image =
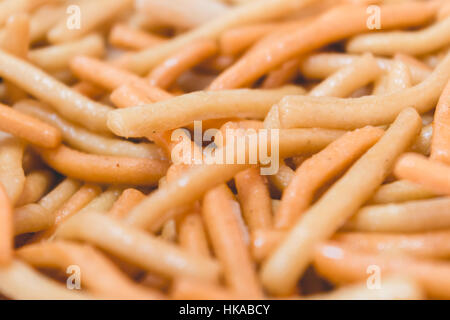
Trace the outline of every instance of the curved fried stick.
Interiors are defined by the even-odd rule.
[[[69,148],[63,145],[55,149],[38,149],[38,152],[46,163],[59,172],[65,175],[73,178],[91,182],[119,184],[155,185],[158,181],[165,173],[168,167],[168,162],[161,160],[123,157],[103,156],[84,153]]]
[[[379,55],[393,55],[399,53],[404,53],[417,56],[436,51],[450,44],[450,17],[438,22],[425,29],[414,31],[380,33],[367,35],[360,35],[355,37],[348,42],[346,48],[349,53],[357,53],[370,52]]]
[[[13,211],[11,202],[9,199],[4,187],[0,185],[0,266],[3,267],[8,265],[12,262],[13,258],[14,243],[13,224]]]
[[[34,96],[47,103],[57,110],[60,114],[81,124],[95,131],[109,131],[106,127],[106,115],[112,108],[93,101],[78,93],[42,71],[28,63],[0,50],[0,75]]]
[[[441,161],[450,165],[450,81],[449,81],[440,98],[434,114],[433,131],[432,141],[431,146],[431,159]]]

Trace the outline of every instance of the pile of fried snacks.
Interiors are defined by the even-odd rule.
[[[450,299],[450,0],[0,0],[0,299]]]

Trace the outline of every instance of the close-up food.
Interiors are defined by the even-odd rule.
[[[0,0],[0,300],[393,300],[450,299],[450,0]]]

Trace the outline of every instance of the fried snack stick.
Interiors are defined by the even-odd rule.
[[[312,258],[315,245],[328,238],[364,203],[369,199],[383,181],[390,171],[397,157],[409,147],[420,131],[421,125],[421,120],[415,109],[409,108],[402,112],[380,140],[355,163],[338,182],[333,185],[303,216],[290,231],[287,236],[276,250],[262,266],[261,274],[264,286],[271,292],[278,294],[289,294],[295,286],[296,282],[305,269]],[[364,184],[358,183],[364,175]],[[352,193],[352,197],[347,196]]]
[[[327,128],[352,129],[362,127],[366,125],[382,125],[392,122],[401,111],[406,108],[412,106],[420,113],[424,113],[430,110],[434,106],[450,77],[450,52],[441,63],[425,81],[413,87],[391,94],[379,96],[368,96],[357,98],[338,98],[318,97],[296,96],[288,96],[284,98],[278,103],[279,109],[279,117],[282,128],[303,127],[316,127]]]
[[[283,191],[287,188],[290,182],[294,176],[295,175],[295,171],[285,164],[284,163],[280,163],[279,169],[276,175],[269,176],[269,179],[271,182],[278,190]]]
[[[131,84],[122,85],[113,91],[110,96],[110,99],[114,104],[117,108],[128,108],[128,107],[144,105],[153,103],[153,100],[150,99],[146,93],[139,89],[135,86]]]
[[[274,70],[269,73],[264,81],[261,86],[264,89],[270,89],[279,87],[291,81],[297,76],[298,72],[298,67],[300,63],[300,58],[295,58],[282,64],[278,69]]]
[[[45,195],[54,182],[55,180],[55,176],[52,171],[46,170],[37,170],[33,171],[27,175],[22,193],[15,205],[18,207],[32,203],[34,203],[41,199],[41,197]]]
[[[316,154],[301,164],[290,183],[283,193],[279,209],[275,216],[275,227],[280,229],[289,228],[294,225],[300,216],[310,205],[317,190],[325,183],[345,169],[363,154],[379,140],[383,135],[384,131],[380,129],[372,127],[368,127],[347,133],[333,142],[320,152]]]
[[[47,71],[52,72],[67,68],[71,59],[78,55],[83,55],[95,57],[101,57],[105,52],[105,46],[103,38],[97,34],[92,34],[78,40],[64,43],[31,50],[28,55],[28,59],[35,65]]]
[[[148,48],[154,46],[164,43],[168,39],[137,29],[138,28],[133,28],[124,24],[119,23],[114,25],[110,32],[108,39],[109,43],[114,46],[120,48],[124,49],[137,50]]]
[[[378,290],[372,290],[367,287],[367,281],[363,281],[362,283],[347,285],[326,293],[321,293],[304,297],[307,300],[420,300],[425,298],[423,290],[417,282],[407,277],[395,275],[391,275],[385,279],[383,278],[381,282],[381,288]]]
[[[344,226],[345,230],[376,232],[422,232],[445,228],[450,226],[450,197],[411,201],[395,204],[374,205],[361,208],[352,218],[348,220]]]
[[[367,21],[366,6],[360,6],[342,5],[325,13],[304,27],[285,34],[261,46],[245,55],[236,63],[219,76],[210,86],[210,90],[220,90],[238,88],[249,84],[267,72],[293,57],[306,53],[328,44],[367,30]],[[436,11],[436,5],[415,2],[402,4],[381,6],[381,19],[383,29],[387,29],[416,26],[424,24],[432,18]]]
[[[215,42],[211,40],[199,40],[186,47],[174,54],[170,56],[162,63],[154,68],[148,76],[148,79],[151,85],[165,89],[169,88],[176,80],[179,76],[187,70],[190,69],[206,59],[216,54],[218,50],[218,48]]]
[[[112,109],[108,106],[95,102],[76,92],[57,80],[35,67],[0,50],[0,75],[34,96],[49,104],[59,113],[63,116],[85,126],[90,129],[96,131],[108,131],[106,124],[106,114]]]
[[[88,82],[84,81],[80,81],[72,86],[72,89],[85,96],[92,99],[99,98],[104,94],[104,90]]]
[[[106,89],[112,91],[118,88],[122,85],[131,84],[146,92],[147,95],[155,101],[166,99],[172,97],[171,94],[159,88],[150,85],[149,82],[125,70],[123,70],[117,67],[96,59],[84,56],[78,56],[71,60],[70,65],[71,70],[80,78],[84,80]]]
[[[213,40],[219,37],[221,33],[228,29],[235,27],[274,19],[300,9],[315,0],[264,0],[251,3],[231,9],[230,11],[219,18],[212,20],[205,24],[154,48],[150,48],[134,54],[127,56],[123,62],[123,65],[134,72],[140,74],[144,74],[161,62],[169,56],[194,41],[201,39],[209,39]]]
[[[410,153],[412,154],[407,154],[401,157],[396,164],[394,172],[397,177],[417,183],[437,193],[442,194],[450,195],[450,166],[444,164],[438,161],[428,159],[421,155]]]
[[[143,13],[145,15],[149,15],[150,18],[154,18],[163,24],[176,28],[187,29],[193,28],[201,25],[213,19],[216,19],[222,15],[227,13],[228,9],[226,5],[216,1],[202,0],[173,0],[169,2],[164,0],[141,0],[136,3],[136,9]]]
[[[174,245],[153,236],[146,232],[126,226],[117,220],[106,215],[90,211],[77,214],[60,226],[56,234],[56,238],[73,239],[77,239],[89,242],[111,254],[142,268],[171,278],[182,276],[192,277],[200,280],[216,282],[220,272],[220,268],[216,261],[190,253]]]
[[[439,196],[436,193],[418,184],[416,184],[406,180],[399,180],[394,182],[382,185],[377,191],[374,195],[369,201],[368,204],[383,204],[416,200],[426,199],[435,197]]]
[[[53,242],[42,242],[25,246],[21,248],[17,251],[17,255],[26,262],[34,267],[45,268],[54,268],[63,270],[64,273],[68,267],[72,265],[79,266],[81,273],[81,286],[100,298],[119,299],[140,299],[151,300],[163,298],[163,295],[150,289],[137,285],[130,279],[98,250],[88,245],[83,245],[66,241],[57,241]]]
[[[47,33],[64,15],[66,11],[66,7],[58,4],[49,3],[38,8],[32,13],[30,21],[30,42],[34,43],[44,39]]]
[[[374,254],[352,250],[346,246],[335,243],[330,243],[317,246],[314,255],[314,266],[320,275],[331,281],[339,284],[363,280],[367,280],[367,268],[372,265],[378,266],[382,274],[394,273],[408,276],[417,281],[429,297],[434,298],[448,299],[450,297],[448,272],[450,272],[450,264],[445,262],[418,260],[406,256],[384,255]]]
[[[424,258],[445,259],[450,257],[450,247],[449,245],[450,231],[434,231],[436,232],[416,233],[411,234],[405,233],[367,233],[359,232],[339,233],[334,236],[332,240],[342,244],[354,250],[365,251],[376,253],[386,253],[399,254],[404,253],[419,258]]]
[[[260,284],[247,246],[248,240],[248,234],[240,213],[239,204],[235,199],[233,194],[226,185],[222,184],[206,193],[203,199],[202,206],[202,214],[210,239],[214,252],[224,269],[224,273],[225,281],[232,290],[246,297],[255,299],[263,296],[262,289]]]
[[[190,204],[199,199],[210,189],[233,178],[239,172],[249,168],[250,164],[219,165],[221,164],[204,164],[199,166],[195,166],[186,171],[183,175],[171,183],[162,186],[152,193],[129,213],[125,220],[129,224],[141,228],[149,229],[155,233],[161,227],[163,223],[171,218],[174,209]],[[324,147],[341,135],[343,132],[317,129],[310,130],[306,129],[280,131],[279,142],[280,157],[284,158],[305,152],[316,152]]]
[[[281,230],[273,228],[269,230],[262,230],[264,229],[257,230],[251,234],[250,247],[253,259],[257,262],[261,262],[271,254],[277,247],[286,236],[286,231]]]
[[[221,52],[226,55],[236,55],[241,53],[250,47],[264,36],[273,31],[273,30],[280,25],[276,23],[260,23],[251,25],[233,28],[225,31],[221,34],[219,39],[220,49]]]
[[[210,254],[206,233],[203,221],[201,216],[198,212],[194,212],[186,215],[180,222],[178,232],[178,239],[180,246],[191,252],[208,257]]]
[[[162,160],[138,158],[105,156],[83,153],[69,148],[63,145],[55,149],[37,149],[42,158],[46,163],[57,171],[67,176],[85,181],[100,183],[146,185],[150,186],[155,185],[158,181],[165,173],[168,167],[167,162]]]
[[[268,187],[263,177],[259,173],[257,168],[251,168],[237,174],[235,177],[235,182],[238,193],[238,198],[241,205],[243,215],[250,232],[259,229],[272,228],[272,215],[271,200]]]
[[[344,53],[316,53],[306,56],[301,62],[300,67],[300,71],[306,78],[321,79],[328,77],[341,68],[351,64],[360,57],[357,55],[352,55]],[[402,60],[410,69],[413,85],[417,84],[425,80],[430,74],[432,70],[426,65],[422,63],[418,63],[414,59],[413,61],[409,60],[408,61]],[[380,58],[376,58],[378,65],[383,71],[388,72],[393,68],[395,61],[391,59]]]
[[[41,240],[50,238],[61,224],[75,214],[76,214],[94,200],[98,196],[101,194],[102,190],[99,186],[92,184],[85,184],[68,199],[53,215],[54,222],[51,227],[47,228],[42,234],[38,235],[37,239]]]
[[[370,54],[366,54],[353,63],[340,69],[311,90],[308,94],[309,96],[320,97],[338,97],[345,98],[357,89],[362,87],[370,83],[378,78],[382,71],[379,67],[374,57]]]
[[[108,116],[108,125],[115,134],[125,137],[140,137],[145,136],[154,131],[164,131],[184,126],[196,120],[201,120],[238,117],[236,118],[244,118],[263,119],[273,104],[278,102],[282,97],[288,94],[295,94],[304,90],[296,87],[289,86],[289,87],[272,90],[253,90],[249,89],[229,90],[217,92],[200,91],[191,93],[148,105],[122,109],[111,112]]]
[[[434,114],[433,131],[432,141],[431,146],[431,159],[441,161],[449,165],[450,165],[450,81],[449,81],[440,98]]]
[[[61,142],[61,132],[56,128],[42,121],[2,104],[0,104],[0,130],[13,134],[16,138],[21,138],[33,144],[41,147],[52,148],[57,147]]]
[[[12,262],[13,258],[14,243],[13,224],[13,211],[11,202],[9,199],[4,187],[0,184],[0,269],[8,265]]]
[[[164,159],[165,156],[162,150],[154,144],[146,143],[135,143],[91,132],[62,118],[54,113],[45,105],[36,101],[30,100],[22,100],[14,105],[14,109],[37,118],[50,124],[61,130],[64,141],[75,148],[85,152],[103,155],[116,156],[132,157],[154,159]]]
[[[85,293],[81,293],[76,290],[70,290],[64,285],[62,285],[56,281],[43,275],[26,264],[17,259],[15,259],[10,266],[4,268],[0,268],[0,292],[8,297],[13,299],[24,300],[83,300],[90,299],[93,297]]]
[[[92,1],[81,1],[77,3],[80,14],[80,26],[77,28],[68,28],[67,16],[63,16],[57,24],[48,31],[47,38],[51,43],[58,43],[70,41],[80,38],[89,33],[119,14],[121,12],[131,7],[133,2],[130,0],[118,0],[113,2],[106,0],[94,0]]]
[[[13,205],[17,202],[23,190],[25,182],[25,176],[22,164],[23,155],[25,146],[23,142],[17,138],[0,132],[0,183],[3,185],[10,200]]]
[[[0,48],[22,59],[26,59],[30,43],[29,38],[29,17],[25,14],[15,14],[8,19],[1,38],[0,39]],[[26,96],[26,94],[18,87],[8,81],[5,81],[5,86],[9,102],[14,102]]]
[[[422,55],[436,51],[450,44],[449,34],[450,32],[450,18],[446,18],[445,20],[439,21],[427,28],[417,31],[392,32],[362,35],[359,35],[353,38],[347,43],[346,48],[347,52],[352,53],[357,53],[370,52],[374,54],[387,56],[399,53],[404,53],[417,56]]]
[[[52,226],[54,222],[54,212],[68,200],[80,187],[81,183],[71,179],[67,178],[35,204],[29,204],[15,209],[14,214],[14,234],[16,235],[24,233],[41,231]]]
[[[170,297],[175,300],[237,300],[242,298],[237,294],[232,291],[216,285],[208,283],[195,281],[195,280],[184,278],[177,278],[173,283],[170,290]]]
[[[119,198],[114,203],[112,207],[109,211],[108,214],[116,218],[123,218],[130,210],[144,199],[145,195],[137,189],[130,188],[123,191]]]
[[[398,92],[411,87],[411,75],[408,66],[404,62],[399,59],[396,59],[391,70],[387,74],[380,77],[374,86],[373,95],[379,95],[386,94]]]

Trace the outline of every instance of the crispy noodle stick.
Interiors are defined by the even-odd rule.
[[[289,228],[297,221],[299,217],[310,205],[317,190],[326,182],[346,168],[380,139],[384,132],[383,130],[371,126],[351,132],[349,132],[333,142],[320,152],[316,154],[301,164],[290,183],[283,193],[279,209],[275,216],[275,228]]]
[[[296,282],[305,269],[312,258],[315,245],[331,236],[362,204],[368,200],[389,173],[397,157],[410,146],[420,131],[421,125],[421,120],[415,109],[409,108],[403,111],[382,138],[353,165],[340,180],[333,185],[318,202],[309,209],[291,230],[276,250],[264,264],[261,273],[263,283],[267,289],[276,294],[289,294],[295,286]],[[365,184],[359,183],[362,175],[364,178]],[[352,193],[352,197],[347,196]]]
[[[80,16],[80,27],[76,27],[68,28],[67,16],[63,16],[59,22],[54,27],[48,31],[47,36],[48,40],[52,43],[56,43],[65,42],[77,39],[89,33],[131,6],[133,1],[129,0],[117,0],[112,2],[108,0],[94,0],[90,1],[79,1],[77,4],[79,8]]]
[[[367,287],[367,281],[363,281],[362,283],[347,285],[326,293],[321,293],[308,296],[304,299],[311,300],[418,300],[426,298],[423,290],[417,282],[407,277],[395,275],[391,275],[385,279],[383,278],[380,284],[381,288],[376,290]]]
[[[111,112],[108,116],[108,125],[115,134],[125,137],[140,137],[145,136],[154,131],[164,131],[183,126],[188,124],[196,120],[201,120],[236,117],[243,118],[264,119],[271,106],[280,100],[284,95],[297,93],[304,91],[295,87],[289,86],[289,87],[271,90],[252,90],[248,89],[230,90],[214,92],[201,91],[187,94],[164,101],[158,102],[148,105],[122,109]]]
[[[54,221],[54,212],[62,205],[77,191],[81,184],[80,182],[67,178],[45,196],[36,204],[29,204],[14,210],[14,231],[15,235],[30,232],[35,232],[43,230],[53,225]]]
[[[220,262],[223,266],[225,279],[230,288],[234,291],[246,297],[254,298],[258,298],[262,297],[262,289],[256,274],[255,266],[253,265],[248,247],[248,233],[243,222],[238,202],[237,203],[232,193],[226,185],[220,185],[206,193],[203,199],[202,213],[214,252]]]
[[[133,28],[124,24],[117,24],[111,29],[108,40],[111,45],[121,48],[125,49],[138,50],[147,48],[163,43],[168,40],[164,38],[135,28]]]
[[[196,212],[186,215],[180,223],[178,233],[178,238],[180,246],[191,252],[208,257],[210,254],[206,233],[204,225],[202,218],[200,214]]]
[[[123,218],[130,210],[144,199],[145,195],[137,189],[130,188],[123,191],[119,198],[114,203],[112,207],[107,213],[113,217],[119,218]]]
[[[0,103],[0,130],[10,133],[16,136],[16,137],[24,139],[31,143],[41,147],[53,148],[58,146],[61,142],[61,132],[56,128],[40,120],[4,105]]]
[[[1,268],[11,263],[13,258],[14,243],[13,230],[13,211],[11,202],[9,199],[4,187],[0,185],[0,268]]]
[[[143,299],[147,300],[160,299],[164,296],[154,291],[137,285],[128,278],[125,274],[99,251],[88,245],[83,245],[66,241],[56,241],[54,242],[44,242],[28,245],[17,251],[17,255],[26,262],[36,267],[45,268],[56,268],[66,272],[68,267],[74,265],[78,266],[81,273],[81,284],[82,288],[86,287],[97,297],[113,299]]]
[[[417,281],[425,291],[431,298],[449,299],[450,295],[450,285],[448,275],[450,271],[450,264],[446,262],[418,260],[405,256],[385,255],[374,254],[352,250],[346,246],[335,243],[331,243],[318,246],[315,251],[314,260],[314,266],[318,273],[333,282],[340,283],[345,283],[366,280],[368,275],[367,271],[370,266],[378,266],[382,274],[396,273],[408,276]]]
[[[293,80],[297,76],[298,72],[298,67],[300,62],[300,58],[295,58],[284,63],[277,69],[272,71],[268,74],[261,87],[265,89],[277,88]]]
[[[211,20],[219,17],[228,11],[228,7],[220,2],[207,0],[173,0],[169,1],[161,0],[140,0],[136,2],[136,9],[153,17],[155,16],[155,12],[157,12],[156,19],[166,25],[183,29],[196,27]]]
[[[280,24],[272,23],[260,23],[246,26],[238,27],[227,30],[222,33],[219,40],[221,52],[226,55],[236,55],[244,51],[267,34],[274,30]]]
[[[16,258],[9,267],[4,268],[0,268],[0,292],[8,297],[12,299],[25,300],[82,300],[89,299],[92,297],[85,293],[81,293],[77,290],[69,290],[66,286],[61,284],[54,280],[47,277],[36,271],[26,264],[17,259]]]
[[[379,67],[374,57],[370,54],[366,54],[353,63],[340,69],[311,90],[308,95],[316,97],[346,97],[356,90],[370,83],[379,77],[382,71]]]
[[[261,230],[257,230],[251,234],[251,241],[250,246],[252,255],[256,262],[262,262],[270,253],[274,251],[286,235],[286,231],[279,230],[275,229],[265,230],[259,229]]]
[[[105,46],[103,38],[97,34],[92,34],[78,40],[61,44],[31,50],[28,55],[28,59],[35,65],[47,71],[55,71],[67,68],[71,59],[78,55],[83,55],[95,57],[101,57],[105,51]]]
[[[450,225],[450,198],[438,198],[434,199],[417,200],[405,202],[397,204],[388,204],[368,206],[362,208],[345,224],[344,229],[349,230],[376,232],[423,232],[432,230],[448,228]]]
[[[272,228],[272,215],[271,200],[268,187],[265,180],[260,174],[257,168],[251,168],[237,174],[235,177],[235,182],[238,193],[238,198],[241,205],[244,219],[250,231],[251,232],[258,229]]]
[[[445,259],[450,257],[450,231],[436,231],[432,232],[407,234],[387,233],[365,233],[361,232],[339,233],[334,236],[332,240],[342,243],[352,249],[377,253],[388,253],[397,254],[405,253],[420,258],[430,258]]]
[[[66,201],[53,215],[54,221],[51,227],[46,230],[43,234],[39,236],[39,239],[46,239],[53,235],[58,226],[85,207],[98,196],[101,194],[102,190],[99,186],[91,184],[85,184]]]
[[[367,30],[367,21],[366,6],[352,6],[344,5],[327,12],[304,27],[285,34],[251,51],[223,73],[210,85],[210,89],[218,90],[238,88],[251,83],[259,77],[284,62],[294,57],[321,47],[328,44]],[[381,7],[381,19],[383,29],[388,29],[422,25],[431,19],[436,11],[436,5],[414,2],[402,4],[386,5]]]
[[[22,193],[15,205],[18,207],[28,204],[36,202],[41,199],[41,197],[45,195],[54,182],[55,180],[55,175],[49,170],[37,170],[33,171],[27,175]]]
[[[172,97],[172,95],[161,89],[150,85],[149,82],[129,72],[94,58],[83,56],[78,56],[71,60],[70,66],[72,71],[80,78],[101,87],[111,91],[117,89],[122,85],[131,84],[145,91],[146,93],[152,100],[157,101]]]
[[[434,116],[433,129],[433,133],[431,147],[431,159],[441,161],[449,165],[450,165],[450,81],[449,81],[441,96],[436,109]]]
[[[170,56],[163,62],[152,70],[148,77],[148,79],[151,85],[165,89],[169,88],[183,72],[195,66],[204,60],[216,54],[218,50],[218,48],[215,42],[211,40],[202,40],[193,43],[174,54]]]
[[[437,22],[429,27],[418,31],[399,31],[366,35],[360,35],[355,37],[348,42],[346,48],[349,53],[357,53],[370,52],[379,55],[393,55],[399,53],[404,53],[412,55],[422,55],[436,51],[450,44],[450,16],[444,20]]]
[[[111,110],[108,106],[95,102],[72,90],[62,83],[48,75],[39,69],[0,50],[0,75],[41,100],[49,104],[65,117],[85,126],[90,129],[96,131],[108,131],[106,124],[106,114]]]
[[[165,156],[162,150],[154,144],[146,143],[135,143],[94,133],[87,130],[66,120],[55,114],[45,105],[36,101],[30,100],[24,100],[14,104],[14,109],[26,113],[50,124],[61,130],[64,141],[71,146],[83,151],[101,155],[118,156],[131,157],[155,159],[164,159]]]
[[[398,92],[411,87],[411,74],[408,67],[404,62],[399,59],[396,59],[391,70],[385,75],[381,76],[375,84],[374,95],[388,94]]]
[[[436,193],[450,195],[450,166],[444,164],[438,161],[428,159],[421,155],[411,153],[403,156],[399,159],[395,167],[395,171],[394,172],[397,177],[411,181],[422,185],[427,188],[436,192]]]
[[[432,198],[437,196],[436,193],[418,184],[405,180],[400,180],[394,182],[382,185],[368,202],[370,204],[381,204],[410,201],[411,200],[418,200]]]
[[[131,84],[126,84],[119,87],[112,92],[110,96],[110,99],[114,104],[117,108],[127,108],[133,106],[138,106],[147,104],[151,104],[153,101],[149,98],[147,94],[141,90],[140,90],[135,86]]]
[[[108,156],[104,156],[85,153],[80,152],[62,145],[55,149],[37,149],[44,161],[55,170],[73,178],[91,182],[119,184],[155,185],[158,181],[165,173],[168,167],[168,163],[164,160],[126,157]]]
[[[17,202],[23,190],[25,182],[25,175],[22,166],[22,161],[25,147],[22,141],[12,136],[0,132],[0,182],[4,187],[9,198],[13,205]]]
[[[65,223],[61,225],[56,234],[57,238],[72,239],[78,239],[87,241],[104,250],[120,258],[144,269],[169,277],[174,277],[185,276],[207,281],[217,281],[220,272],[220,268],[216,261],[190,253],[164,240],[159,239],[145,232],[123,225],[120,221],[103,214],[92,212],[80,213],[74,216]]]
[[[228,29],[235,27],[268,20],[283,16],[295,10],[298,10],[316,0],[265,0],[258,1],[234,8],[219,18],[215,19],[176,38],[156,47],[147,49],[135,54],[129,55],[123,63],[129,69],[140,74],[144,74],[168,57],[193,41],[201,39],[215,39],[219,37],[221,33]]]
[[[359,58],[359,55],[353,55],[341,53],[316,53],[308,56],[303,59],[300,65],[300,71],[305,77],[317,79],[322,79],[329,76],[341,68],[350,64],[354,63],[355,60]],[[413,85],[417,84],[425,80],[431,74],[431,70],[426,64],[417,64],[415,61],[403,61],[410,69]],[[394,60],[381,58],[376,58],[378,65],[383,71],[388,72],[391,70],[394,64]]]
[[[314,127],[348,129],[358,128],[367,125],[382,125],[392,122],[401,111],[406,108],[412,106],[420,113],[424,113],[430,110],[436,103],[450,76],[450,52],[427,80],[413,87],[391,94],[379,96],[367,96],[359,98],[348,98],[344,99],[338,98],[295,96],[288,96],[282,99],[279,104],[279,116],[282,128],[303,127]]]

